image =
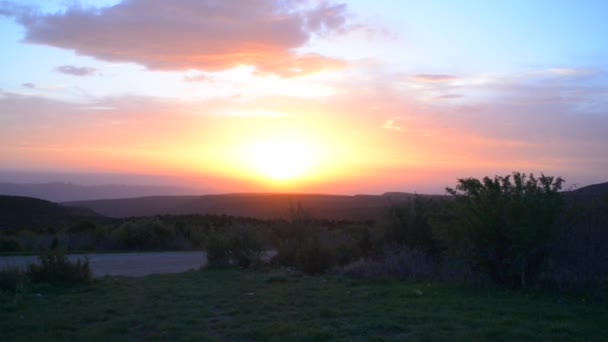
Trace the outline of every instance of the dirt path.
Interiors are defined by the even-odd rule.
[[[151,274],[170,273],[178,273],[187,271],[191,269],[197,269],[204,265],[207,261],[205,252],[198,251],[196,252],[161,252],[127,253],[91,254],[73,255],[69,255],[70,260],[88,257],[91,269],[94,277],[100,277],[106,275],[137,276],[143,276]],[[11,266],[16,266],[22,268],[33,262],[38,262],[37,256],[6,256],[0,258],[0,269]]]

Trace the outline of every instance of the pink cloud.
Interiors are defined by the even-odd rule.
[[[453,75],[441,74],[419,74],[411,77],[409,78],[412,80],[417,82],[426,83],[441,83],[453,81],[459,78]]]
[[[313,35],[324,35],[338,33],[345,29],[347,19],[346,5],[323,2],[313,7],[308,1],[260,0],[241,1],[237,0],[208,1],[186,0],[127,0],[114,6],[95,10],[73,7],[62,13],[47,15],[25,10],[21,7],[4,4],[2,12],[16,17],[26,30],[25,42],[73,50],[77,53],[112,62],[135,62],[155,70],[180,70],[195,69],[209,71],[220,71],[243,65],[254,66],[261,73],[272,73],[284,76],[296,76],[344,66],[343,61],[319,55],[298,53],[297,49],[306,45]]]

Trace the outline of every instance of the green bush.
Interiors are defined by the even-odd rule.
[[[513,287],[525,287],[535,280],[546,257],[550,240],[556,235],[557,227],[556,223],[563,205],[563,200],[560,191],[564,179],[545,176],[537,177],[516,172],[511,176],[489,178],[485,177],[482,181],[472,178],[460,179],[455,189],[447,188],[447,191],[455,197],[454,216],[456,220],[456,237],[460,243],[461,250],[466,251],[476,265],[490,276],[496,283]]]
[[[30,280],[34,283],[65,284],[82,283],[90,282],[91,277],[91,271],[89,266],[88,259],[80,260],[80,259],[75,262],[71,262],[63,252],[57,250],[53,250],[39,256],[40,264],[30,264],[26,274]]]

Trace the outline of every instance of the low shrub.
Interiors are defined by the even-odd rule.
[[[245,268],[260,264],[262,255],[264,250],[264,243],[255,228],[238,226],[229,231],[209,233],[205,245],[208,261],[208,265],[212,267],[225,267],[231,265],[235,265]]]
[[[231,257],[230,242],[226,236],[216,233],[212,233],[214,234],[209,234],[204,244],[205,250],[207,254],[208,267],[225,267],[230,265]]]
[[[25,274],[22,270],[17,267],[9,267],[0,271],[0,292],[5,292],[16,293],[19,287],[26,283],[27,279]]]
[[[18,240],[14,238],[10,237],[0,237],[0,252],[17,252],[22,251],[22,247]]]
[[[90,281],[91,277],[91,271],[89,265],[88,259],[80,260],[80,259],[75,262],[71,262],[64,253],[58,250],[53,250],[39,256],[40,264],[33,264],[29,265],[26,274],[29,279],[34,283],[64,284],[65,283],[85,283]]]
[[[296,255],[296,266],[305,273],[312,274],[316,274],[323,273],[333,266],[332,257],[330,250],[324,246],[322,244],[317,238],[311,238],[302,243],[297,250]]]
[[[261,239],[254,229],[246,227],[241,227],[234,232],[230,239],[230,243],[231,255],[238,266],[246,268],[260,263],[262,254],[264,249],[263,241]]]
[[[362,278],[394,277],[399,278],[408,278],[468,283],[474,282],[481,283],[487,282],[487,280],[475,274],[468,263],[454,259],[430,257],[425,252],[398,245],[386,247],[381,255],[375,258],[363,258],[342,267],[338,271],[339,274]]]

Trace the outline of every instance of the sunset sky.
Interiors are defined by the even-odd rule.
[[[400,191],[441,193],[461,177],[530,172],[562,176],[569,186],[608,182],[608,1],[430,1],[360,0],[341,2],[310,0],[175,0],[0,1],[0,171],[142,175],[129,180],[134,184],[150,182],[145,176],[165,177],[217,192],[254,191],[287,191],[355,194]]]

